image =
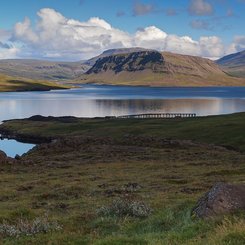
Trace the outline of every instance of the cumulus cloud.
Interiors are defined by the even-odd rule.
[[[0,29],[0,59],[11,58],[16,58],[18,56],[19,50],[19,49],[10,43],[9,42],[10,34],[11,36],[10,32],[3,30]]]
[[[241,51],[245,50],[245,36],[235,36],[234,39],[233,44],[232,42],[231,49],[232,49],[236,51]]]
[[[212,15],[214,11],[213,8],[213,7],[210,3],[205,0],[191,0],[190,5],[188,10],[191,15],[203,16],[208,15]]]
[[[12,46],[7,39],[0,38],[0,58],[11,58],[17,56],[23,58],[35,58],[65,60],[81,60],[93,57],[107,49],[116,48],[141,47],[184,54],[195,55],[212,58],[219,58],[229,51],[242,48],[244,44],[242,37],[236,37],[233,44],[228,49],[223,44],[221,39],[215,36],[207,37],[202,37],[198,40],[194,40],[188,36],[180,36],[168,33],[154,26],[144,27],[131,34],[116,28],[104,20],[97,17],[94,17],[84,22],[72,19],[68,19],[58,12],[52,9],[44,8],[37,13],[39,18],[35,25],[27,18],[15,25],[12,36]],[[9,48],[5,45],[8,44]]]
[[[34,30],[31,28],[30,21],[27,17],[24,21],[16,24],[14,30],[13,40],[22,42],[32,49],[38,51],[40,56],[47,57],[51,57],[53,56],[62,58],[63,57],[74,59],[79,58],[83,55],[86,57],[93,55],[111,47],[129,47],[131,44],[131,39],[129,34],[113,27],[108,23],[102,19],[95,17],[90,19],[86,22],[82,22],[75,20],[66,18],[59,13],[52,9],[42,9],[38,12],[39,20]]]

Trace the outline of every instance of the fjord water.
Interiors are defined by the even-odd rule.
[[[183,88],[161,88],[143,87],[121,86],[91,85],[85,85],[79,88],[67,90],[60,90],[44,92],[29,92],[7,93],[0,93],[0,121],[11,119],[24,118],[35,115],[52,116],[63,116],[94,117],[114,116],[143,113],[195,113],[200,116],[211,115],[225,114],[245,111],[245,87],[227,87]],[[15,156],[15,154],[21,155],[33,147],[33,145],[18,143],[20,142],[4,140],[0,142],[0,150],[4,150],[8,156]]]
[[[245,87],[225,87],[185,88],[163,88],[120,86],[92,85],[85,85],[79,88],[68,90],[60,90],[44,92],[32,92],[0,93],[0,121],[16,118],[23,118],[35,115],[52,116],[63,116],[94,117],[115,116],[141,113],[153,113],[151,112],[162,113],[168,112],[177,113],[195,113],[200,116],[211,115],[225,114],[245,111]]]

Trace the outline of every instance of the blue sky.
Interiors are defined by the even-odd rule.
[[[126,0],[122,1],[116,0],[9,0],[1,2],[0,15],[0,58],[10,58],[14,57],[74,60],[83,59],[97,54],[108,48],[115,48],[135,46],[141,46],[174,52],[184,53],[213,58],[245,49],[245,0]],[[60,44],[51,33],[57,33],[57,38],[65,40],[66,44]],[[103,31],[104,26],[101,21],[108,23],[112,29]],[[49,21],[58,21],[49,29]],[[83,28],[90,28],[88,37]],[[88,22],[92,17],[98,17],[96,21]],[[97,26],[94,35],[91,28]],[[67,47],[64,52],[65,46],[70,46],[70,53]],[[70,23],[74,19],[78,24]],[[118,31],[121,32],[117,41]],[[50,47],[47,47],[47,42],[50,42]],[[63,19],[56,17],[62,15]],[[96,36],[96,32],[101,34]],[[214,51],[210,50],[214,46]],[[86,39],[90,44],[86,43]]]

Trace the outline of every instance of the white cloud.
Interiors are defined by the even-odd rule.
[[[234,43],[236,50],[240,51],[245,49],[245,36],[236,36],[234,39]]]
[[[154,26],[150,26],[136,32],[132,40],[134,42],[134,46],[136,46],[148,48],[153,49],[162,50],[167,36],[167,33]]]
[[[136,46],[147,48],[156,49],[160,51],[169,51],[177,53],[202,56],[204,57],[217,58],[227,54],[226,50],[230,51],[242,46],[244,44],[241,37],[237,37],[234,45],[228,48],[224,46],[221,39],[215,36],[209,37],[202,37],[198,40],[194,40],[188,36],[179,36],[167,33],[155,26],[151,26],[143,28],[131,34],[113,27],[113,26],[104,20],[97,17],[94,17],[85,22],[67,18],[54,10],[46,8],[41,10],[37,13],[39,17],[35,27],[27,17],[21,22],[17,23],[14,28],[12,38],[12,49],[0,49],[0,57],[11,58],[16,56],[24,58],[43,58],[65,60],[80,60],[89,58],[99,54],[107,49],[116,48],[124,48]],[[5,43],[6,40],[1,39],[1,31],[0,33],[0,42]]]
[[[208,57],[214,59],[216,59],[224,55],[225,55],[225,49],[221,39],[215,36],[211,36],[209,37],[201,37],[199,42],[202,53],[203,56]]]
[[[0,29],[0,59],[11,58],[16,58],[18,56],[19,50],[18,48],[13,45],[13,44],[8,41],[11,35],[11,33],[7,31]]]
[[[191,2],[188,10],[191,15],[203,16],[208,15],[212,15],[214,11],[213,8],[213,7],[210,3],[205,0],[191,0]]]

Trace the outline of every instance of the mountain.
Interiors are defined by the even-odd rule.
[[[80,81],[83,83],[98,83],[132,85],[168,86],[232,86],[245,85],[245,80],[232,77],[228,75],[214,62],[208,59],[192,56],[176,54],[165,52],[161,53],[153,50],[142,50],[130,52],[123,48],[122,52],[99,58],[92,67],[85,74],[80,77]]]
[[[141,51],[146,49],[135,47],[137,48],[121,49],[113,49],[107,50],[100,55],[92,58],[86,61],[74,62],[58,62],[39,60],[18,59],[6,60],[0,60],[0,73],[2,73],[11,76],[21,77],[33,79],[33,78],[37,79],[46,80],[71,80],[76,78],[80,76],[93,66],[98,59],[108,56],[128,52],[126,53]]]
[[[15,60],[0,60],[0,72],[4,74],[12,76],[23,77],[33,79],[33,78],[37,79],[46,80],[60,80],[73,79],[87,71],[91,67],[81,62],[57,62],[37,60],[24,60],[19,59]]]
[[[85,64],[92,67],[96,62],[98,59],[103,58],[109,56],[121,54],[130,53],[138,52],[142,51],[146,51],[149,49],[139,48],[141,47],[136,47],[134,48],[128,48],[114,49],[110,49],[105,51],[101,54],[88,60],[85,62],[83,63]]]
[[[216,61],[226,72],[234,76],[240,77],[244,77],[245,79],[245,49],[244,51],[229,55],[222,58]]]
[[[50,82],[41,80],[35,80],[17,77],[12,77],[4,74],[0,74],[0,92],[4,92],[21,91],[47,91],[53,89],[63,89],[68,87],[61,85],[54,82]]]
[[[74,62],[57,62],[37,60],[0,60],[0,73],[18,78],[45,80],[66,81],[70,80],[81,83],[96,83],[155,86],[232,86],[245,85],[245,80],[233,76],[245,76],[244,61],[245,51],[240,53],[228,56],[221,59],[216,63],[208,59],[193,56],[183,55],[166,52],[160,52],[153,50],[136,47],[127,49],[111,49],[104,52],[100,55],[86,61]]]

